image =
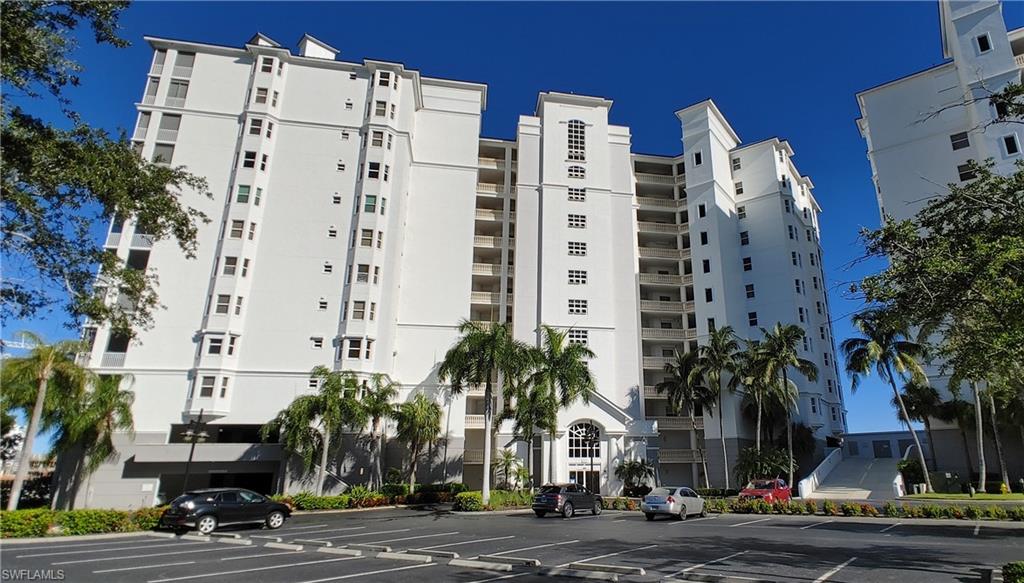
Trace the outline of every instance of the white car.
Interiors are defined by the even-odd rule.
[[[656,488],[643,498],[641,509],[648,521],[653,520],[656,515],[662,514],[679,517],[683,521],[690,515],[706,516],[705,503],[704,499],[689,487],[664,486]]]

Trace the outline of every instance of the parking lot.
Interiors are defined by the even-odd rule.
[[[798,516],[714,515],[703,519],[646,521],[640,513],[607,511],[599,516],[581,515],[571,519],[535,518],[531,512],[474,514],[469,515],[429,510],[391,509],[359,512],[295,516],[277,532],[251,527],[222,531],[233,538],[135,536],[83,541],[53,541],[31,544],[3,541],[0,552],[5,578],[17,570],[41,571],[76,582],[214,583],[226,581],[316,583],[354,579],[362,581],[452,581],[457,582],[578,580],[573,575],[624,581],[791,581],[856,583],[882,581],[916,582],[981,581],[981,569],[1024,558],[1024,525],[1013,523],[834,518]]]

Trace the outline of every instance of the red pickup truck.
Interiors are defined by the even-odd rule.
[[[739,495],[740,500],[749,500],[760,499],[770,503],[781,501],[785,502],[791,500],[791,488],[787,486],[785,480],[779,479],[760,479],[749,482]]]

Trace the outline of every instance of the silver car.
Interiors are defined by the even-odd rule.
[[[705,503],[704,499],[689,487],[664,486],[656,488],[643,498],[641,509],[649,521],[659,514],[674,516],[684,520],[690,515],[706,516]]]

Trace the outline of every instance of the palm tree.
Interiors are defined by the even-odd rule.
[[[967,435],[967,429],[973,422],[973,410],[971,406],[956,395],[956,392],[951,390],[954,399],[941,403],[936,412],[936,418],[948,423],[956,423],[961,436],[964,456],[965,460],[965,467],[969,472],[972,465],[969,443]]]
[[[655,472],[654,467],[650,462],[645,459],[638,459],[634,460],[628,460],[621,463],[615,468],[615,476],[621,480],[627,489],[641,486],[650,479],[654,477]],[[626,497],[633,494],[625,493]]]
[[[579,399],[588,404],[595,387],[594,381],[587,360],[596,356],[586,345],[579,343],[570,343],[566,341],[568,330],[561,331],[549,326],[541,325],[541,333],[543,341],[542,346],[529,357],[533,360],[534,371],[529,380],[531,384],[547,392],[544,427],[550,434],[549,479],[555,475],[555,462],[557,458],[555,447],[555,435],[557,431],[557,412],[559,408],[567,408]]]
[[[995,403],[994,395],[1001,387],[988,383],[987,391],[985,391],[990,410],[990,422],[996,449],[997,459],[999,464],[1002,483],[1009,487],[1010,483],[1006,465],[1003,453],[1001,438],[998,430],[997,415],[997,411]]]
[[[440,406],[422,393],[418,393],[411,401],[401,404],[397,413],[397,437],[407,444],[411,455],[409,475],[409,492],[414,493],[415,479],[418,458],[423,447],[433,443],[441,432],[441,420],[442,412]]]
[[[371,428],[372,455],[374,462],[374,470],[371,481],[371,488],[380,488],[383,483],[381,461],[383,450],[383,422],[396,416],[396,406],[393,402],[397,395],[400,384],[391,380],[387,375],[377,373],[370,376],[370,382],[359,399],[359,405],[370,420]]]
[[[79,396],[91,374],[75,363],[74,356],[80,349],[80,343],[75,341],[61,341],[47,345],[40,336],[30,332],[22,332],[24,339],[30,344],[35,345],[26,356],[5,359],[3,370],[3,383],[4,391],[16,397],[12,401],[23,404],[26,409],[29,402],[33,403],[17,468],[6,510],[17,510],[23,485],[31,464],[31,459],[35,438],[39,430],[42,417],[48,402],[47,394],[50,389],[56,389],[52,393],[67,393]],[[53,404],[55,394],[48,400]]]
[[[506,394],[508,398],[502,411],[496,418],[496,424],[509,420],[513,422],[513,431],[515,439],[522,441],[527,445],[527,455],[524,469],[528,478],[524,481],[530,484],[531,490],[533,482],[532,477],[534,462],[533,442],[537,432],[537,428],[545,424],[545,420],[552,416],[551,411],[557,411],[557,403],[553,403],[548,392],[542,387],[537,387],[527,382],[510,382],[511,378],[506,378]]]
[[[766,378],[763,371],[764,361],[760,345],[747,340],[745,350],[737,354],[735,377],[744,387],[745,398],[754,404],[756,422],[755,441],[755,452],[761,452],[762,424],[766,405],[771,402],[776,392],[774,378]]]
[[[688,351],[681,353],[676,350],[673,362],[665,364],[665,372],[669,374],[668,378],[656,384],[655,388],[658,393],[667,393],[668,407],[676,416],[685,408],[692,428],[696,431],[695,412],[698,408],[702,410],[712,402],[714,398],[712,392],[704,385],[699,360],[697,353]],[[705,453],[703,448],[698,448],[702,466],[706,488],[710,488],[709,478]]]
[[[725,489],[729,489],[729,466],[724,429],[723,389],[722,378],[724,373],[728,373],[732,376],[731,381],[731,390],[736,389],[736,377],[737,363],[736,356],[739,351],[739,344],[731,326],[711,330],[708,343],[699,347],[699,365],[712,398],[712,403],[717,399],[717,404],[720,432],[720,439],[723,457],[723,468],[725,476]]]
[[[347,371],[334,371],[324,366],[316,366],[310,374],[318,381],[317,393],[298,396],[271,421],[264,425],[260,432],[265,440],[272,433],[279,430],[281,443],[286,451],[300,455],[307,473],[314,465],[318,453],[319,459],[315,490],[319,496],[323,494],[327,468],[334,438],[340,438],[341,429],[345,426],[363,427],[366,422],[366,415],[357,399],[359,383],[354,373]]]
[[[507,449],[501,449],[498,453],[498,457],[492,463],[497,475],[501,475],[506,490],[512,489],[512,481],[515,477],[520,466],[520,462],[514,451]]]
[[[787,447],[789,458],[788,484],[792,486],[794,478],[792,420],[792,410],[797,407],[796,399],[798,392],[795,385],[791,385],[788,375],[788,368],[792,367],[809,381],[813,382],[817,380],[818,370],[814,363],[798,356],[797,347],[806,335],[802,327],[792,324],[784,325],[778,322],[771,331],[761,328],[764,335],[763,362],[764,383],[775,384],[776,379],[781,379],[781,384],[776,384],[777,392],[781,401],[786,405],[786,417]]]
[[[925,382],[912,379],[903,385],[902,396],[907,412],[911,419],[919,421],[924,424],[929,441],[932,454],[932,469],[936,470],[935,449],[935,442],[932,435],[931,419],[937,416],[939,407],[942,401],[938,391]],[[894,395],[891,401],[893,407],[899,410],[898,403]]]
[[[438,370],[438,377],[441,382],[448,382],[453,395],[459,395],[469,386],[484,384],[484,444],[482,497],[484,505],[490,502],[490,473],[493,414],[493,386],[496,378],[500,382],[506,374],[515,374],[523,368],[523,361],[528,359],[530,347],[512,337],[510,326],[504,323],[492,323],[480,324],[465,320],[460,323],[458,330],[461,336],[447,352]]]
[[[854,315],[851,321],[863,336],[847,338],[840,345],[846,361],[846,370],[851,378],[851,391],[856,391],[863,376],[869,375],[873,366],[880,378],[890,384],[902,418],[911,434],[918,453],[918,460],[923,470],[927,489],[933,491],[922,448],[902,397],[896,385],[896,374],[905,379],[907,375],[920,382],[926,382],[924,373],[917,359],[924,355],[924,346],[909,339],[907,328],[886,310],[873,308]]]

